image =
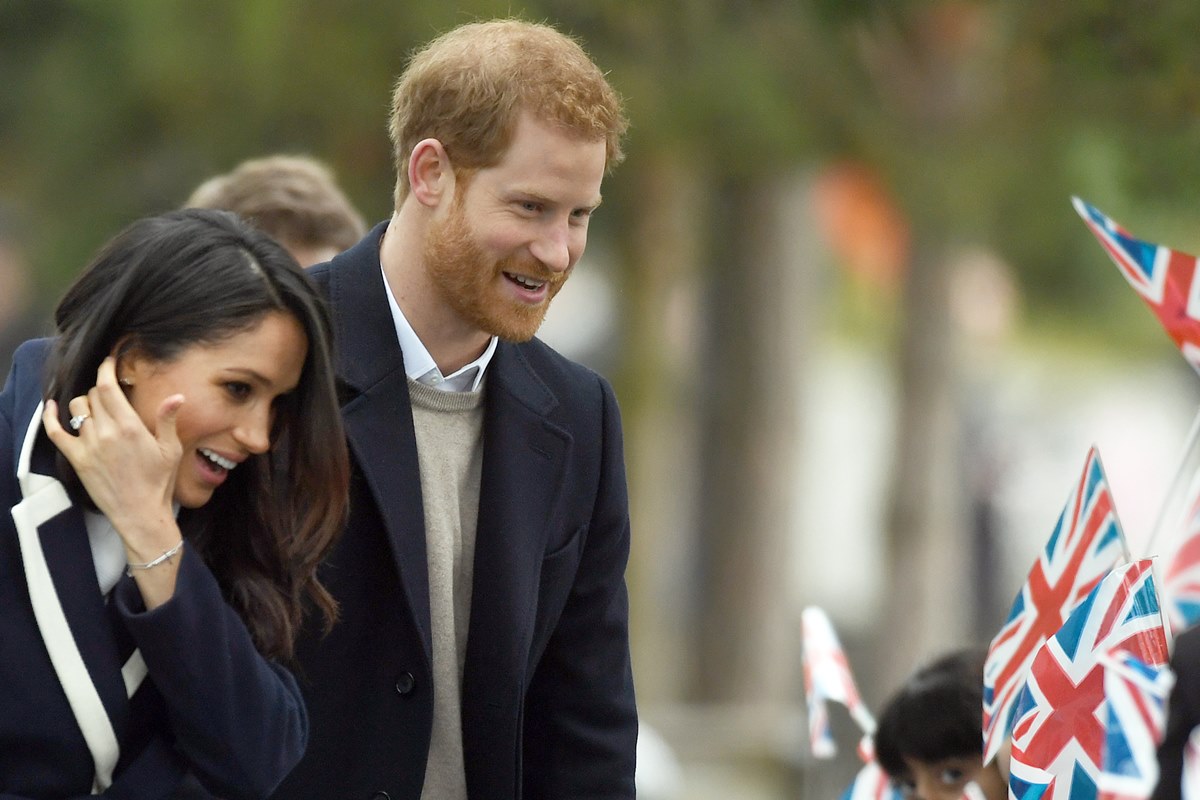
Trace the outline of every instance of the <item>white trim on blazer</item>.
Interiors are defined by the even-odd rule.
[[[30,471],[31,454],[40,428],[43,404],[39,402],[26,431],[18,461],[17,476],[23,498],[11,511],[18,534],[29,594],[35,617],[51,660],[95,764],[93,793],[102,792],[111,785],[113,772],[119,759],[120,749],[114,729],[72,634],[52,579],[38,535],[38,527],[72,506],[64,486],[54,477]],[[147,669],[139,650],[135,650],[121,670],[128,696],[132,697],[146,675]]]

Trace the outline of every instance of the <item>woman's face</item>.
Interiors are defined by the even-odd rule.
[[[1004,800],[1008,794],[1006,784],[995,762],[983,767],[981,758],[977,755],[953,757],[931,762],[904,757],[907,774],[894,781],[905,797],[914,800],[962,800],[968,783],[974,781],[982,791],[986,800]]]
[[[129,400],[147,428],[154,433],[160,407],[167,397],[180,393],[186,398],[177,415],[176,428],[183,452],[175,487],[175,499],[182,507],[195,508],[204,505],[233,470],[250,456],[268,452],[276,400],[296,388],[306,359],[308,342],[302,327],[292,315],[277,311],[268,313],[259,324],[215,344],[190,346],[174,359],[163,363],[129,353],[121,358],[117,374],[125,385]]]

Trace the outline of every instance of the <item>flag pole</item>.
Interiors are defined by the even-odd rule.
[[[1200,462],[1200,409],[1198,409],[1189,432],[1179,461],[1179,465],[1164,498],[1145,548],[1146,556],[1152,556],[1165,528],[1177,524],[1181,506],[1185,501]]]

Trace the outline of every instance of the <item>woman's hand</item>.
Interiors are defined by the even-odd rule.
[[[176,433],[175,421],[185,397],[178,394],[167,397],[157,411],[156,430],[152,434],[129,402],[117,381],[114,358],[106,358],[98,368],[96,385],[84,396],[73,397],[68,408],[73,417],[83,417],[76,436],[65,430],[59,421],[57,404],[47,399],[42,421],[50,439],[72,464],[90,498],[111,522],[123,541],[130,564],[148,563],[179,543],[181,535],[173,514],[174,486],[183,450]],[[134,573],[150,609],[151,597],[147,596],[147,581],[155,586],[154,596],[168,589],[160,603],[172,595],[177,561]]]

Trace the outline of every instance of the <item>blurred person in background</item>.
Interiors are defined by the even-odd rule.
[[[306,156],[275,155],[245,161],[228,173],[211,178],[200,185],[186,201],[185,207],[220,209],[233,211],[280,242],[304,268],[326,261],[355,244],[366,232],[365,222],[338,185],[331,169],[316,159]]]
[[[987,800],[1005,800],[1008,796],[1007,778],[1003,775],[1000,756],[985,767],[982,762],[982,687],[986,649],[971,648],[950,652],[916,671],[889,699],[880,716],[874,742],[877,761],[905,797],[915,800],[962,800],[968,782],[975,782]]]
[[[311,273],[331,302],[343,413],[353,461],[350,521],[321,574],[340,604],[341,619],[328,636],[304,635],[298,648],[301,682],[312,723],[307,754],[275,796],[286,799],[464,800],[471,798],[633,798],[637,725],[628,637],[628,600],[624,577],[631,542],[621,429],[614,393],[606,380],[534,339],[547,307],[583,253],[604,174],[621,159],[620,142],[626,126],[619,97],[578,43],[548,26],[509,20],[462,25],[435,39],[413,56],[394,90],[390,128],[397,168],[394,213],[352,248]]]
[[[26,340],[45,333],[50,329],[48,317],[37,297],[22,224],[19,215],[7,206],[0,204],[0,374],[7,375],[11,364],[11,355],[20,344]]]
[[[1184,762],[1192,735],[1200,725],[1200,626],[1192,626],[1176,636],[1169,666],[1175,675],[1175,683],[1168,697],[1167,716],[1163,739],[1158,748],[1159,779],[1151,800],[1180,800],[1183,793]]]
[[[326,628],[336,615],[335,605],[317,578],[317,566],[341,530],[349,471],[332,378],[327,310],[304,273],[279,244],[228,212],[189,210],[139,220],[107,244],[67,291],[54,313],[58,336],[22,344],[0,398],[0,457],[10,470],[0,490],[0,570],[0,792],[2,798],[167,797],[197,785],[223,798],[266,798],[301,756],[309,726],[298,687],[288,669],[306,600]]]

